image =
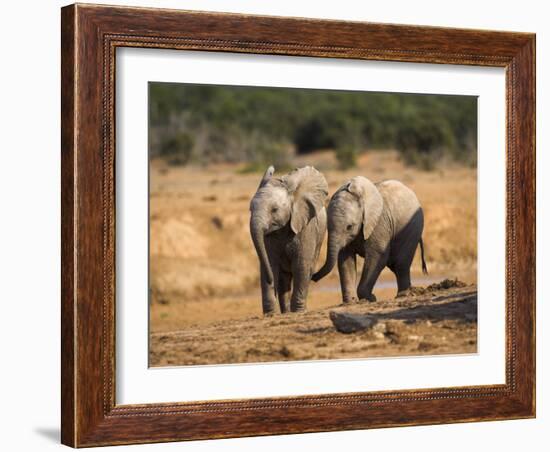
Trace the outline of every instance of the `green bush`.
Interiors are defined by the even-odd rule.
[[[333,133],[333,129],[329,124],[328,118],[320,116],[316,116],[309,119],[302,124],[297,126],[293,141],[296,147],[298,153],[307,153],[316,150],[334,148],[337,140]]]
[[[337,160],[339,164],[339,168],[343,170],[349,169],[357,166],[357,153],[358,155],[357,149],[352,146],[348,145],[337,147],[335,151]]]
[[[270,157],[274,161],[288,160],[288,146],[292,147],[297,153],[306,153],[321,149],[333,149],[341,167],[353,166],[357,156],[366,146],[375,149],[397,149],[408,164],[430,169],[442,160],[450,160],[475,167],[477,156],[477,99],[473,96],[461,96],[360,92],[329,90],[176,84],[154,82],[149,84],[150,96],[149,112],[151,156],[163,156],[179,164],[221,162],[242,162],[252,166],[261,165]]]
[[[359,120],[354,118],[343,124],[342,124],[336,129],[335,136],[336,145],[335,152],[340,169],[346,170],[357,166],[357,157],[361,150],[365,147],[366,135],[363,123]]]
[[[189,133],[179,133],[170,137],[161,144],[161,154],[171,165],[186,165],[190,161],[194,144],[194,139]]]
[[[255,139],[250,151],[251,155],[247,164],[241,169],[240,173],[260,172],[264,171],[269,165],[274,165],[278,172],[283,171],[291,170],[290,151],[289,143],[275,142],[263,136],[260,136]]]
[[[396,147],[407,164],[419,167],[426,170],[430,170],[434,169],[437,163],[446,155],[451,155],[451,153],[456,147],[455,138],[448,122],[444,118],[438,117],[435,113],[427,112],[422,115],[416,115],[408,119],[398,130],[396,136]]]

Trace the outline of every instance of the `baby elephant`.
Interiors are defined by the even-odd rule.
[[[382,270],[387,266],[396,275],[399,293],[410,288],[410,267],[418,244],[420,244],[423,272],[427,273],[424,255],[422,236],[424,220],[422,208],[414,192],[399,181],[389,180],[374,184],[365,177],[357,176],[339,188],[330,201],[328,208],[328,241],[326,264],[311,278],[316,282],[327,275],[338,261],[338,266],[343,299],[344,304],[364,299],[371,301],[377,301],[372,292],[374,285]],[[358,286],[356,286],[356,254],[365,257],[364,265]]]
[[[281,313],[291,311],[296,312],[305,310],[309,285],[326,231],[326,215],[325,202],[328,195],[328,187],[324,176],[311,166],[297,169],[281,177],[273,177],[274,170],[272,166],[267,169],[251,202],[250,232],[260,263],[260,271],[263,314],[267,315],[274,314],[277,296]]]

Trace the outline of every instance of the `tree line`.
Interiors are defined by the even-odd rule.
[[[354,167],[358,154],[369,149],[397,149],[406,163],[430,170],[443,161],[452,161],[475,167],[477,159],[477,98],[473,96],[460,96],[390,93],[283,88],[177,84],[151,82],[149,86],[149,144],[151,157],[163,157],[172,164],[227,162],[245,162],[250,170],[264,167],[268,162],[284,168],[295,153],[302,154],[322,149],[334,149],[339,165],[343,168]]]

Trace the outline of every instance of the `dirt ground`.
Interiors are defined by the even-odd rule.
[[[362,358],[375,357],[469,353],[475,353],[477,349],[477,289],[474,284],[465,287],[436,290],[403,298],[344,306],[342,305],[314,310],[301,314],[276,315],[269,318],[255,317],[239,320],[219,322],[206,326],[197,326],[178,331],[152,334],[150,348],[150,365],[155,366],[215,364]],[[336,330],[329,317],[331,311],[371,315],[378,322],[367,331],[348,334],[341,333]]]
[[[238,165],[213,165],[204,168],[190,167],[171,167],[159,161],[153,161],[150,170],[150,308],[151,364],[156,366],[199,363],[194,353],[201,348],[205,363],[253,362],[275,360],[276,352],[255,356],[251,351],[247,358],[230,350],[232,345],[218,343],[214,333],[223,328],[235,328],[235,340],[245,340],[241,328],[245,328],[247,344],[252,336],[257,338],[257,346],[250,345],[250,350],[285,346],[290,350],[301,349],[299,345],[277,339],[275,322],[297,322],[293,328],[311,328],[309,321],[323,325],[328,321],[328,311],[341,303],[337,269],[318,283],[311,283],[307,314],[261,320],[258,261],[249,236],[249,202],[258,185],[261,174],[242,174]],[[336,170],[333,152],[315,152],[294,160],[294,166],[313,165],[325,174],[331,195],[344,181],[358,174],[366,176],[375,182],[386,179],[399,179],[415,191],[423,207],[425,218],[424,240],[429,275],[422,275],[418,250],[411,269],[412,283],[416,286],[426,286],[446,278],[459,279],[469,284],[477,284],[477,196],[476,169],[450,166],[428,172],[404,166],[394,151],[368,152],[362,155],[357,168],[347,171]],[[451,321],[450,328],[443,328],[446,343],[436,346],[419,346],[396,347],[381,338],[376,346],[368,348],[368,356],[403,354],[461,353],[475,351],[476,323]],[[399,308],[406,300],[390,301],[396,294],[395,277],[386,269],[380,277],[374,292],[378,299],[387,301],[369,305],[368,309]],[[308,341],[313,348],[309,351],[304,350],[290,359],[322,359],[328,351],[338,358],[338,345],[330,343],[325,352]],[[262,337],[259,332],[264,324],[272,325],[273,339]],[[365,356],[357,343],[357,355],[343,350],[340,357]],[[201,344],[193,344],[183,338],[198,337],[203,330]],[[426,336],[414,331],[419,326],[409,325],[411,336]],[[325,251],[323,246],[318,266],[322,264]],[[302,341],[303,335],[296,333],[292,338]],[[327,333],[327,341],[340,337]],[[210,359],[209,348],[216,349]]]

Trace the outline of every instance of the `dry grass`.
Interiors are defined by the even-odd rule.
[[[156,161],[151,164],[151,240],[150,244],[152,297],[150,321],[151,332],[179,330],[189,326],[260,315],[258,262],[248,233],[249,201],[258,186],[260,174],[238,174],[239,168],[233,165],[218,165],[205,168],[170,167]],[[452,167],[426,172],[403,166],[394,152],[368,152],[359,160],[359,168],[348,171],[333,170],[335,163],[331,152],[320,152],[296,159],[295,166],[313,164],[325,174],[331,193],[350,177],[359,174],[376,181],[387,179],[399,179],[416,192],[424,208],[425,218],[424,238],[427,262],[430,274],[428,279],[422,275],[418,251],[412,269],[414,285],[425,285],[444,278],[458,278],[468,283],[476,283],[477,263],[477,224],[476,169]],[[308,309],[315,310],[338,304],[340,299],[336,269],[329,277],[311,287]],[[385,269],[375,290],[378,299],[395,296],[394,276]]]

